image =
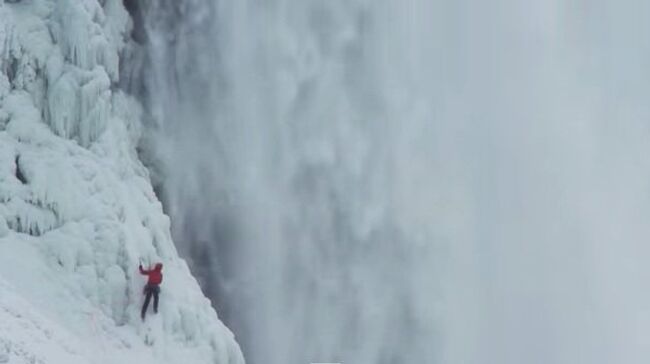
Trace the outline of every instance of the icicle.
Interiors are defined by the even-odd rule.
[[[57,219],[55,215],[52,211],[47,210],[26,202],[20,199],[13,199],[7,203],[7,208],[14,214],[7,216],[6,215],[8,227],[16,232],[28,234],[34,236],[39,236],[57,227]]]
[[[123,48],[126,40],[131,32],[132,25],[131,18],[123,5],[121,0],[107,0],[103,7],[107,18],[104,27],[105,33],[108,39],[113,46],[110,51],[107,49],[103,57],[102,63],[113,82],[117,81],[119,77],[119,59],[117,49]]]
[[[75,134],[80,111],[77,93],[79,86],[77,79],[72,73],[64,73],[48,91],[48,96],[49,120],[52,130],[58,135],[65,138],[69,138]]]
[[[82,2],[71,0],[60,0],[57,8],[58,22],[53,24],[55,38],[61,45],[65,56],[74,64],[85,69],[89,63],[89,39],[92,34],[92,30],[89,15],[84,8]]]
[[[79,135],[80,144],[87,147],[104,131],[110,111],[110,101],[111,97],[110,86],[110,81],[107,75],[100,66],[93,71],[93,78],[81,87],[80,96]]]
[[[62,46],[65,57],[75,65],[85,70],[91,70],[100,65],[104,67],[111,80],[117,81],[119,73],[119,60],[117,46],[123,44],[123,40],[118,36],[119,32],[115,27],[114,23],[107,25],[111,31],[106,33],[102,27],[107,21],[102,8],[96,3],[67,0],[60,0],[57,13],[60,23],[52,26],[55,36]],[[117,25],[125,21],[121,20]]]

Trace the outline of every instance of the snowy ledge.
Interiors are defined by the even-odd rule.
[[[183,260],[179,258],[169,233],[169,221],[152,189],[147,170],[142,166],[135,151],[141,132],[141,109],[137,101],[119,90],[119,56],[129,42],[131,21],[120,0],[25,0],[0,2],[0,323],[0,362],[19,363],[243,363],[243,357],[231,333],[220,321]],[[148,263],[160,260],[165,265],[159,314],[142,323],[139,316],[144,280],[136,271],[140,259]]]

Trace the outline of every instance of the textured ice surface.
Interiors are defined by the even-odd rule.
[[[35,0],[18,2],[0,2],[0,293],[0,363],[242,363],[243,359],[232,334],[220,321],[183,260],[179,258],[169,234],[169,223],[152,189],[147,171],[138,160],[135,147],[140,135],[140,107],[134,99],[118,90],[119,55],[127,45],[131,22],[120,0]],[[165,279],[162,289],[160,312],[143,324],[139,317],[144,278],[136,272],[139,261],[149,264],[160,261],[164,264]]]

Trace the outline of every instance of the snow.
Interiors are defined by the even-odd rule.
[[[170,236],[170,223],[152,189],[148,172],[137,158],[136,147],[142,134],[140,106],[136,100],[118,89],[119,56],[128,45],[131,22],[120,0],[32,0],[15,2],[0,2],[0,323],[0,363],[195,363],[234,364],[245,362],[233,335],[221,322],[183,260],[179,258]],[[146,265],[161,261],[164,265],[159,314],[150,313],[143,324],[139,316],[145,278],[136,271],[140,260]]]

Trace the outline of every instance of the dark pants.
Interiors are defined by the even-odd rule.
[[[144,289],[145,299],[142,309],[141,314],[142,319],[144,320],[146,312],[152,296],[153,294],[154,300],[153,308],[155,313],[159,312],[158,311],[158,305],[160,289],[159,285],[153,285],[147,284]]]

